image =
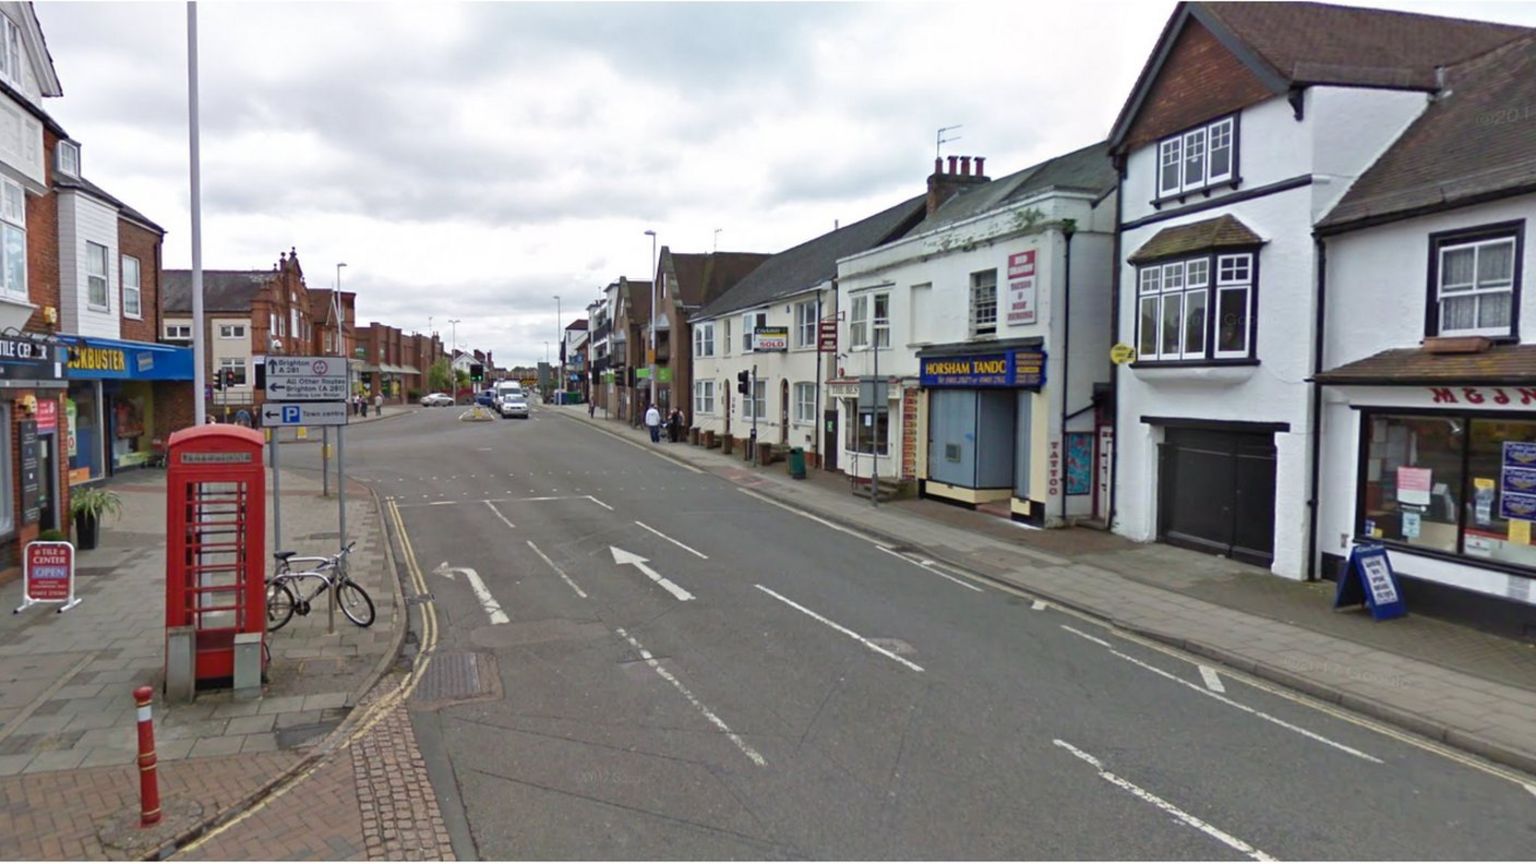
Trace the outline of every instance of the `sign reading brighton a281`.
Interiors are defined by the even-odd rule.
[[[348,373],[346,359],[334,357],[304,357],[268,356],[265,360],[265,391],[273,400],[292,401],[337,401],[346,399],[348,386]]]

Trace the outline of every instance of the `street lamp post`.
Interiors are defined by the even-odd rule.
[[[456,325],[461,319],[448,319],[451,329],[450,352],[450,372],[451,388],[455,402],[457,402],[457,384],[456,353],[458,344],[456,338]]]
[[[349,393],[352,387],[350,363],[346,358],[343,341],[343,325],[340,282],[342,268],[347,266],[344,262],[336,263],[336,281],[331,303],[332,320],[335,330],[333,347],[337,356],[342,358],[348,370],[347,382]],[[329,458],[330,454],[329,427],[322,427],[322,495],[328,497],[329,493]],[[345,512],[343,507],[340,514],[340,534],[344,538]],[[337,438],[338,454],[341,448],[341,432],[338,428]],[[340,464],[338,460],[338,489],[342,483]]]
[[[656,231],[647,229],[644,233],[651,237],[652,243],[651,263],[652,283],[651,294],[648,362],[650,391],[650,405],[655,406],[657,398],[656,332],[657,298],[657,288]]]
[[[557,321],[556,340],[561,347],[559,370],[556,393],[563,393],[565,381],[564,374],[564,351],[563,332],[561,328],[562,317],[560,295],[552,295],[557,304]],[[561,397],[557,395],[557,403],[561,401]]]

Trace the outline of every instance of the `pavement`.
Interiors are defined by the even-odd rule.
[[[875,506],[853,494],[844,475],[810,469],[807,482],[789,478],[785,462],[757,469],[737,457],[685,443],[652,445],[645,431],[621,422],[589,418],[584,406],[548,406],[553,410],[743,485],[757,493],[875,537],[894,548],[1006,583],[1046,600],[1110,621],[1118,628],[1167,643],[1520,770],[1536,774],[1536,644],[1504,638],[1422,615],[1378,623],[1362,610],[1332,610],[1333,583],[1301,583],[1277,578],[1260,568],[1159,544],[1139,544],[1093,528],[1037,530],[986,514],[927,500],[894,501]]]
[[[167,704],[160,695],[163,673],[165,546],[165,472],[146,470],[120,476],[107,484],[123,498],[122,515],[103,524],[99,548],[77,553],[77,594],[84,602],[61,615],[51,604],[0,617],[0,858],[108,858],[142,846],[146,839],[121,830],[123,817],[138,813],[134,687],[154,685],[156,748],[167,825],[159,839],[203,825],[304,763],[345,721],[392,661],[404,630],[398,589],[378,509],[365,486],[349,485],[348,538],[357,541],[349,570],[374,598],[378,618],[370,629],[357,628],[338,613],[335,633],[329,633],[324,603],[270,636],[269,682],[260,700],[235,701],[229,691],[202,692],[191,704]],[[320,479],[311,472],[281,472],[283,546],[319,555],[337,548],[337,499],[320,497]],[[0,587],[0,604],[13,609],[21,602],[20,580]],[[268,526],[272,525],[273,496],[268,495]]]

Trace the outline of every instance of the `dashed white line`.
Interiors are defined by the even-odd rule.
[[[639,653],[641,657],[658,675],[671,684],[688,700],[690,704],[715,726],[727,735],[729,740],[751,761],[759,767],[766,765],[766,759],[737,735],[723,720],[705,705],[679,680],[667,670],[661,664],[652,654],[623,628],[616,628],[616,632],[630,643]]]
[[[1203,664],[1198,666],[1199,671],[1204,682],[1207,688],[1212,691],[1218,693],[1225,693],[1225,688],[1216,670],[1209,666]]]
[[[635,524],[663,539],[687,551],[701,559],[708,560],[708,556],[670,537],[656,529],[649,526],[642,522],[635,520]]]
[[[1086,633],[1071,626],[1066,624],[1060,625],[1062,629],[1106,648],[1112,648],[1111,644],[1104,640]]]
[[[490,509],[493,514],[509,528],[515,529],[516,527],[489,499],[482,502]]]
[[[533,541],[529,540],[527,544],[534,552],[566,582],[579,597],[586,599],[588,595],[557,565],[544,553],[537,547]]]
[[[898,558],[935,575],[939,576],[965,588],[978,592],[982,592],[981,588],[961,579],[945,573],[931,566],[925,561],[916,561],[886,546],[876,546],[878,550]]]
[[[1525,789],[1534,796],[1536,796],[1536,784],[1523,784]]]
[[[1074,756],[1092,766],[1101,778],[1162,810],[1181,822],[1202,832],[1229,847],[1257,861],[1276,861],[1273,857],[1251,845],[1186,812],[1169,802],[1125,779],[1107,771],[1097,758],[1060,739],[1052,739],[1055,745],[1066,750]]]
[[[755,584],[756,588],[814,619],[851,638],[873,651],[889,658],[917,672],[924,672],[922,667],[876,644],[857,633],[787,598],[760,584]]]
[[[610,511],[614,511],[613,507],[595,497],[596,496],[586,495],[585,497],[594,503]]]

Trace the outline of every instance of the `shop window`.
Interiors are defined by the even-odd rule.
[[[12,459],[8,457],[12,450],[12,419],[11,408],[8,402],[0,404],[0,447],[7,458],[0,458],[0,489],[6,490],[5,494],[0,494],[0,535],[11,535],[15,530],[14,495],[12,494],[13,470]]]
[[[1536,421],[1448,415],[1429,416],[1372,414],[1363,422],[1365,482],[1361,486],[1359,534],[1364,537],[1440,553],[1527,566],[1536,566],[1536,547],[1531,546],[1531,520],[1536,518]]]
[[[1431,235],[1431,248],[1429,298],[1431,312],[1427,317],[1426,335],[1454,336],[1477,335],[1497,338],[1515,336],[1520,296],[1520,262],[1523,237],[1523,221],[1460,231]]]
[[[862,454],[874,454],[878,445],[878,455],[889,455],[889,409],[855,408],[855,402],[848,400],[847,404],[854,422],[848,427],[845,437],[845,445],[848,450]]]

